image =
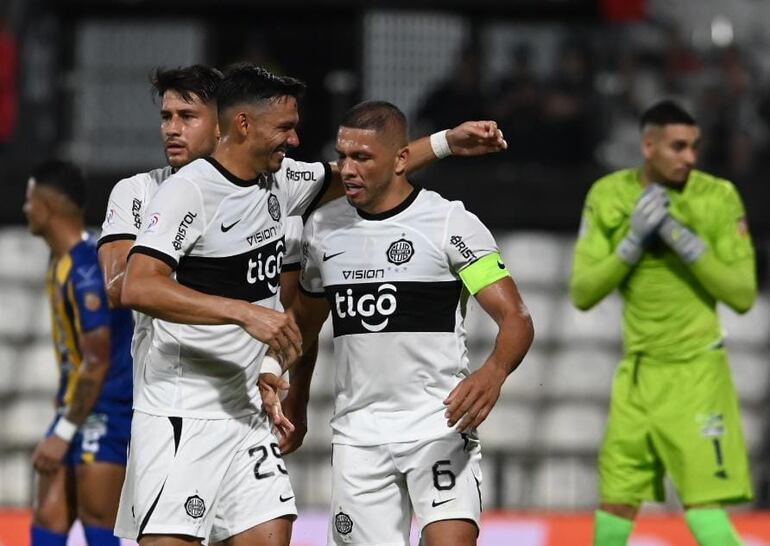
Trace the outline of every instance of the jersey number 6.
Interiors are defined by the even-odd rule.
[[[433,478],[433,482],[436,489],[440,491],[453,489],[456,482],[455,474],[449,469],[439,469],[443,465],[450,465],[452,461],[446,460],[439,460],[432,466]]]

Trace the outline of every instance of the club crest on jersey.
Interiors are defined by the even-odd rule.
[[[389,262],[398,265],[408,262],[414,254],[414,250],[413,243],[405,238],[402,238],[392,243],[391,243],[386,253],[386,256]]]
[[[186,513],[191,517],[196,519],[200,518],[204,515],[205,511],[205,504],[202,498],[196,495],[188,497],[184,505]]]
[[[352,520],[349,515],[341,511],[334,516],[334,523],[336,531],[341,535],[347,535],[351,533],[353,526]]]
[[[277,222],[280,221],[281,215],[281,210],[279,201],[276,195],[271,193],[268,199],[268,211],[272,219]]]

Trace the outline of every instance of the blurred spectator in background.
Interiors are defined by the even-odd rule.
[[[592,157],[597,140],[596,122],[597,118],[594,108],[593,71],[591,66],[589,49],[582,42],[569,40],[562,47],[555,77],[545,90],[541,131],[543,144],[540,148],[544,161],[556,161],[570,164],[584,161],[588,157]]]
[[[531,161],[536,158],[540,145],[538,138],[542,110],[541,87],[532,70],[531,63],[532,52],[529,44],[518,44],[512,50],[510,71],[500,81],[492,97],[490,117],[496,120],[503,131],[509,144],[508,159],[520,161]]]
[[[472,48],[466,48],[462,53],[458,62],[450,77],[428,93],[427,97],[418,112],[418,122],[427,131],[433,131],[448,127],[453,127],[467,120],[477,120],[485,118],[484,111],[484,98],[481,91],[481,73],[478,52]]]
[[[758,88],[753,71],[746,57],[736,45],[724,50],[718,57],[707,86],[702,94],[699,107],[702,116],[705,135],[704,163],[717,172],[738,177],[745,176],[754,165],[755,153],[767,139],[767,129],[759,114],[759,98],[756,92]]]
[[[262,67],[275,74],[283,74],[285,72],[278,62],[267,44],[261,39],[257,37],[247,36],[244,41],[240,55],[233,61],[238,62],[248,62]]]
[[[18,60],[18,52],[15,38],[8,27],[5,20],[0,18],[0,150],[11,138],[15,130],[18,112],[17,76]]]

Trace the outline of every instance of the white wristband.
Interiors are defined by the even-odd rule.
[[[65,418],[66,417],[61,417],[57,422],[53,430],[53,434],[70,443],[76,432],[77,432],[78,426]]]
[[[260,373],[271,373],[279,377],[281,377],[283,373],[283,369],[281,365],[277,359],[267,354],[263,359],[261,368]]]
[[[448,130],[444,130],[432,134],[430,137],[430,141],[432,150],[436,157],[440,159],[452,155],[452,152],[447,139]]]

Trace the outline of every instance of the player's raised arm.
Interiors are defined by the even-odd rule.
[[[658,229],[659,237],[689,266],[691,271],[706,291],[714,298],[725,303],[739,313],[744,313],[752,307],[757,295],[757,285],[755,255],[746,219],[744,207],[737,192],[732,185],[726,185],[724,200],[726,213],[721,223],[721,229],[711,242],[685,226],[669,214]]]
[[[442,131],[423,137],[409,143],[409,159],[405,173],[409,174],[424,167],[437,159],[441,159],[450,155],[467,156],[476,156],[499,152],[508,148],[502,132],[495,121],[467,121],[451,129]]]
[[[406,169],[406,174],[414,172],[426,166],[434,161],[451,155],[466,156],[476,156],[499,152],[508,148],[502,132],[494,121],[467,121],[451,129],[442,131],[423,137],[408,143],[409,153]],[[345,191],[341,181],[340,171],[336,162],[330,163],[332,179],[318,205],[323,204],[343,196]]]

